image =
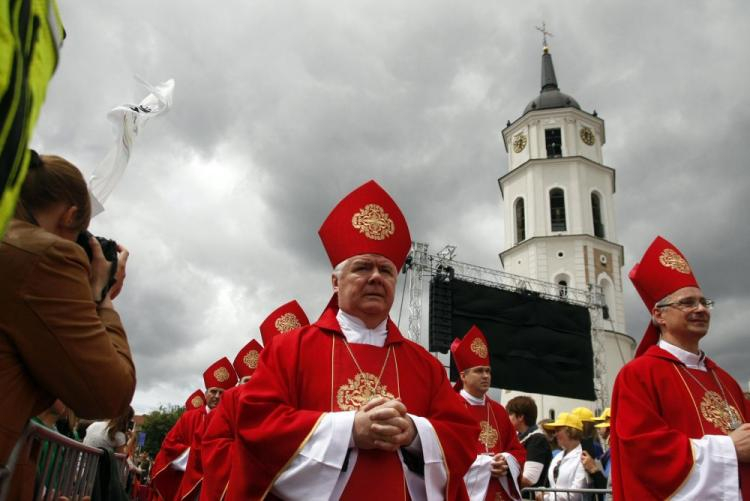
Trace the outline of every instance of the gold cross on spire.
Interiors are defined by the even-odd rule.
[[[536,26],[535,25],[535,29],[539,31],[543,34],[543,46],[545,53],[548,49],[547,36],[551,36],[550,37],[554,36],[552,33],[547,31],[546,28],[546,24],[543,20],[542,27]]]

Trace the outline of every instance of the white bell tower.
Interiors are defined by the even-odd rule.
[[[545,45],[542,57],[541,91],[526,107],[521,116],[502,130],[503,143],[508,154],[509,171],[498,180],[504,203],[505,225],[505,250],[499,254],[504,268],[510,273],[581,289],[596,285],[602,288],[606,307],[602,310],[602,327],[613,334],[625,332],[622,277],[623,247],[618,243],[615,222],[615,170],[603,164],[602,148],[606,139],[604,121],[595,114],[583,111],[576,100],[559,90],[551,56]]]

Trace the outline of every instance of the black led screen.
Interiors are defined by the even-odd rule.
[[[549,299],[545,299],[533,293],[515,292],[454,279],[436,278],[430,283],[430,351],[446,352],[453,338],[460,338],[475,324],[482,330],[488,341],[493,373],[492,387],[589,400],[595,400],[590,318],[587,308]],[[451,380],[457,379],[456,370],[451,361]]]

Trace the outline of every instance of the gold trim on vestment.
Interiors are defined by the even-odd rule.
[[[298,447],[294,454],[290,457],[286,464],[281,468],[273,478],[269,484],[267,488],[261,497],[261,500],[265,499],[271,490],[276,481],[279,477],[288,467],[294,459],[299,454],[302,449],[310,439],[316,430],[322,420],[327,413],[323,411],[314,425],[311,430]]]
[[[191,489],[183,496],[181,497],[181,501],[184,501],[198,486],[202,481],[203,480],[203,476],[201,476]]]
[[[690,396],[694,406],[695,411],[702,431],[702,435],[706,435],[700,411],[699,413],[697,404],[694,397],[687,384],[686,381],[676,365],[672,364],[674,369],[682,381],[687,391]]]
[[[430,426],[435,436],[437,442],[440,448],[443,463],[446,473],[445,499],[449,499],[450,485],[450,471],[447,462],[446,456],[441,442],[439,436],[433,426]]]
[[[335,371],[334,370],[334,365],[335,343],[335,334],[331,336],[332,340],[331,355],[331,391],[330,412],[333,412],[335,387],[334,378]]]
[[[695,468],[695,449],[692,440],[688,439],[690,444],[692,457],[693,459],[692,465],[690,470],[681,483],[666,499],[667,501],[675,496],[684,486],[687,482],[691,474]]]

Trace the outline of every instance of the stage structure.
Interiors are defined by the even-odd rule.
[[[456,246],[446,246],[436,253],[430,253],[427,243],[414,242],[406,262],[404,271],[407,276],[408,320],[407,334],[410,339],[427,347],[437,356],[438,352],[445,353],[447,344],[426,339],[427,333],[422,330],[423,312],[422,304],[425,288],[433,281],[454,281],[487,287],[487,294],[491,295],[495,291],[502,291],[525,297],[532,297],[587,310],[590,318],[591,349],[588,353],[592,361],[594,399],[582,395],[571,397],[595,401],[598,409],[608,406],[609,389],[605,383],[606,376],[605,350],[603,341],[602,310],[605,303],[602,290],[594,285],[588,290],[577,289],[554,283],[537,280],[455,260]],[[445,309],[451,301],[442,301],[439,294],[429,296],[432,303],[428,316],[430,324],[440,320],[434,317],[434,313]],[[524,388],[505,387],[509,390],[524,390]]]

